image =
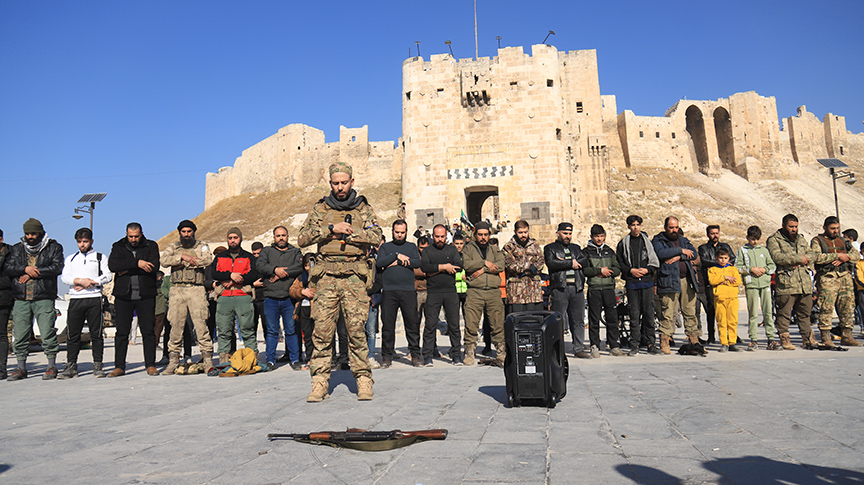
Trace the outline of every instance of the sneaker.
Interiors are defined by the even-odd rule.
[[[462,366],[463,364],[463,358],[461,354],[457,354],[452,356],[451,357],[451,361],[452,365],[457,366]]]
[[[384,358],[380,366],[382,368],[390,368],[392,365],[392,359],[386,358]]]
[[[639,348],[637,347],[632,347],[627,354],[627,356],[634,356],[638,355],[639,351]]]
[[[719,352],[724,353],[722,352],[726,352],[729,350],[729,346],[725,345],[721,345]]]
[[[426,358],[424,362],[424,367],[434,367],[433,361],[431,357],[430,358]]]
[[[57,376],[58,379],[67,379],[74,378],[78,376],[77,364],[71,363],[66,363],[64,369]]]
[[[600,358],[600,353],[598,347],[595,345],[591,345],[590,349],[590,353],[592,358]]]
[[[56,379],[58,375],[58,372],[55,366],[50,366],[46,371],[42,377],[43,380],[49,380]]]
[[[368,360],[371,368],[374,369],[378,369],[382,366],[378,363],[378,361],[373,358]]]
[[[412,355],[411,360],[413,367],[423,367],[424,363],[422,358],[418,356],[413,356]]]
[[[740,349],[736,347],[737,346],[733,344],[728,346],[728,350],[732,352],[739,351]]]
[[[481,352],[482,355],[486,356],[490,356],[493,352],[491,346],[486,346]]]
[[[773,351],[778,351],[783,350],[781,346],[778,342],[772,340],[770,341],[769,341],[767,345],[766,350]]]
[[[286,353],[276,359],[276,362],[281,363],[287,363],[291,362],[289,355]]]
[[[290,366],[294,371],[298,371],[302,370],[303,364],[299,361],[293,361],[295,362],[291,362]]]
[[[15,381],[27,378],[29,376],[24,368],[18,367],[8,376],[7,381]]]
[[[575,352],[575,356],[576,358],[585,359],[591,359],[592,357],[591,353],[588,351],[583,350]]]
[[[663,352],[658,345],[652,345],[648,347],[648,354],[651,355],[663,355]]]
[[[622,356],[627,355],[621,349],[616,347],[617,348],[612,348],[609,352],[610,355],[613,356]]]
[[[758,345],[757,341],[754,340],[749,343],[746,349],[748,351],[757,351],[758,349]]]

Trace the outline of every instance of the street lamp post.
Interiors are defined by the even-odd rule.
[[[93,231],[93,216],[95,209],[96,202],[103,200],[107,195],[107,193],[94,193],[92,194],[85,194],[79,199],[77,203],[88,203],[90,204],[80,207],[76,207],[74,211],[75,213],[72,217],[77,220],[83,219],[82,213],[90,215],[90,230]]]
[[[837,169],[848,168],[848,165],[836,158],[832,158],[828,159],[816,159],[823,166],[829,168],[829,172],[832,178],[835,207],[835,215],[839,220],[839,207],[836,180],[844,178],[848,178],[845,183],[851,185],[857,182],[857,180],[852,172],[847,170],[839,170]]]

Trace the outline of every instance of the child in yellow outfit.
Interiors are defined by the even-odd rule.
[[[720,352],[731,351],[736,351],[738,316],[739,304],[738,300],[739,286],[742,282],[740,278],[740,274],[736,267],[730,264],[730,253],[724,248],[719,248],[716,253],[717,266],[708,269],[708,277],[709,283],[713,288],[716,320],[721,346]]]

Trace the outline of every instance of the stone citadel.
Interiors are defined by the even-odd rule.
[[[232,166],[207,174],[205,208],[237,195],[269,192],[278,188],[327,185],[326,167],[335,160],[350,163],[364,186],[401,180],[410,225],[428,227],[451,220],[464,212],[472,222],[486,216],[495,219],[525,219],[540,232],[550,233],[561,219],[581,223],[608,221],[608,170],[616,168],[661,168],[716,176],[723,168],[749,180],[790,177],[796,167],[828,157],[859,161],[864,160],[864,135],[847,132],[844,117],[828,113],[820,120],[803,106],[779,124],[775,98],[747,91],[716,100],[679,100],[662,116],[638,116],[626,109],[618,114],[615,95],[601,95],[596,50],[561,52],[551,45],[532,45],[530,56],[520,47],[500,48],[495,58],[457,59],[448,54],[409,58],[403,62],[402,135],[397,141],[369,142],[367,128],[340,128],[339,142],[326,143],[323,131],[301,124],[292,124],[244,151]]]

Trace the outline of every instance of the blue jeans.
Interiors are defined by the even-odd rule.
[[[295,330],[294,317],[293,318],[294,305],[290,298],[278,299],[266,298],[264,302],[264,321],[266,353],[266,359],[268,363],[276,361],[276,348],[278,344],[279,336],[279,326],[281,317],[285,332],[285,341],[286,353],[292,363],[300,360],[299,340]]]
[[[377,325],[379,310],[379,306],[372,306],[370,309],[365,328],[368,346],[368,358],[373,360],[375,351],[376,335]]]

